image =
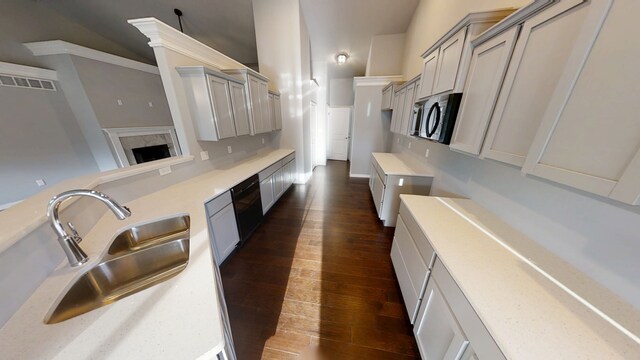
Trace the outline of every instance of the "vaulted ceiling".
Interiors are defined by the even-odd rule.
[[[61,14],[113,41],[153,63],[155,61],[152,49],[147,44],[148,39],[127,23],[128,18],[154,17],[179,29],[178,19],[174,12],[176,7],[183,11],[182,23],[185,33],[244,64],[251,65],[258,62],[252,4],[252,0],[192,0],[186,1],[161,0],[32,0]],[[406,31],[419,0],[300,0],[301,9],[309,31],[312,51],[312,61],[327,61],[329,78],[345,78],[364,74],[368,55],[371,37],[375,35],[402,33]],[[350,56],[347,64],[339,67],[335,63],[335,54],[340,51],[346,51]]]

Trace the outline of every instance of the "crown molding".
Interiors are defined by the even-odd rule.
[[[358,77],[354,77],[354,87],[359,86],[384,86],[389,84],[391,82],[400,81],[404,80],[402,75],[395,75],[393,76],[372,76]]]
[[[46,69],[22,65],[4,62],[0,62],[0,73],[10,75],[17,76],[21,76],[31,78],[35,78],[56,81],[58,81],[57,71]]]
[[[152,17],[147,18],[131,19],[127,22],[136,28],[143,34],[149,38],[148,45],[153,48],[158,47],[163,47],[169,49],[197,60],[204,64],[220,69],[248,69],[246,66],[214,49],[166,24]]]
[[[505,8],[496,10],[470,13],[461,20],[446,33],[420,56],[424,58],[438,48],[461,30],[466,27],[473,24],[492,22],[498,22],[507,17],[516,11],[516,8]],[[550,0],[542,0],[547,2]]]
[[[60,40],[51,40],[53,41],[32,42],[23,44],[36,56],[57,55],[64,54],[73,55],[124,67],[159,75],[159,71],[157,67],[152,65],[147,64],[115,55],[89,48]]]

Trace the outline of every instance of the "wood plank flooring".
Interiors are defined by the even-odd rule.
[[[267,359],[409,359],[420,358],[393,270],[389,254],[394,228],[384,228],[377,218],[368,187],[368,179],[349,179],[347,162],[329,161],[326,167],[317,167],[309,184],[293,186],[268,213],[264,222],[248,242],[221,267],[223,283],[238,360]]]

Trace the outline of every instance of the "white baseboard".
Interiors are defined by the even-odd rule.
[[[370,178],[370,175],[368,174],[354,174],[350,173],[349,176],[353,178]]]
[[[7,209],[14,205],[18,204],[18,203],[22,202],[22,200],[18,200],[20,201],[12,202],[13,203],[0,204],[0,211],[6,210]]]

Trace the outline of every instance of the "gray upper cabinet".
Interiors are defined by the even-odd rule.
[[[498,94],[503,81],[516,39],[519,27],[515,26],[509,30],[485,42],[474,48],[466,84],[463,91],[462,103],[451,142],[450,147],[451,149],[475,155],[479,154]]]
[[[215,141],[240,135],[236,131],[237,126],[236,121],[240,126],[245,121],[242,117],[242,111],[243,105],[232,101],[232,86],[243,86],[242,81],[216,71],[200,66],[178,67],[177,70],[183,79],[191,112],[194,118],[195,126],[198,139],[205,141]]]
[[[589,2],[582,6],[585,12],[582,30],[573,43],[573,49],[566,61],[568,70],[561,74],[535,135],[523,169],[524,172],[633,205],[640,205],[640,122],[637,117],[640,112],[640,72],[636,69],[640,59],[640,45],[636,37],[629,34],[629,24],[633,23],[640,11],[640,3],[636,0],[604,0]]]
[[[228,70],[223,70],[224,73],[238,77],[244,81],[245,95],[247,99],[249,119],[250,129],[250,134],[252,135],[269,132],[272,130],[268,92],[268,79],[260,74],[250,69],[230,69]]]
[[[280,96],[277,92],[269,91],[269,106],[270,112],[271,126],[272,130],[282,130],[282,113],[281,109]]]
[[[440,47],[439,54],[437,58],[437,68],[436,77],[433,84],[432,94],[436,94],[448,91],[453,90],[457,76],[467,29],[466,26]]]
[[[480,156],[518,166],[522,166],[528,153],[540,123],[548,110],[556,88],[560,85],[560,80],[565,70],[574,73],[579,69],[568,62],[573,50],[577,49],[581,30],[585,27],[589,12],[593,9],[595,2],[580,0],[565,0],[548,8],[524,22],[521,33],[517,41],[489,127],[482,151]],[[583,57],[589,49],[583,48]],[[561,96],[567,96],[568,87]]]
[[[234,82],[230,82],[229,85],[236,128],[236,132],[237,136],[248,135],[250,134],[250,127],[249,114],[247,106],[247,100],[244,87],[244,84]]]
[[[437,64],[438,62],[439,48],[438,48],[424,58],[422,75],[421,76],[421,84],[419,96],[420,99],[428,98],[433,92],[433,84],[436,77]]]

